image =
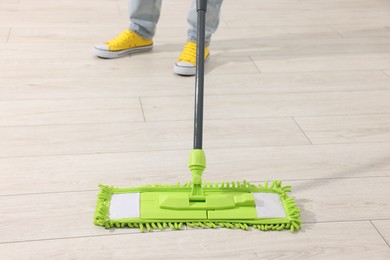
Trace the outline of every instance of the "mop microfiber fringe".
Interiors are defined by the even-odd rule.
[[[280,198],[286,217],[268,218],[242,219],[214,219],[210,220],[204,219],[200,220],[194,219],[156,219],[132,218],[110,219],[110,204],[112,196],[118,194],[149,193],[165,193],[169,192],[190,193],[194,183],[190,182],[184,184],[166,185],[157,184],[131,188],[118,188],[110,186],[99,185],[101,190],[98,196],[98,200],[94,217],[94,222],[96,225],[103,226],[107,228],[119,228],[124,227],[135,228],[139,228],[141,232],[166,229],[179,230],[185,225],[189,227],[210,228],[215,228],[219,227],[224,228],[248,230],[251,227],[262,231],[273,230],[281,230],[288,229],[292,232],[301,228],[300,211],[293,199],[288,197],[287,193],[291,192],[291,186],[282,186],[281,181],[274,181],[271,183],[266,183],[257,185],[245,181],[241,182],[202,183],[204,193],[230,193],[234,194],[251,193],[266,193],[275,194]]]

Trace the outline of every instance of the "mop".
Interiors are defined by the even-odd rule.
[[[271,230],[283,230],[288,229],[292,232],[301,228],[300,211],[295,202],[288,194],[291,190],[291,186],[283,186],[281,181],[265,182],[261,184],[255,184],[245,181],[234,181],[215,183],[206,182],[202,180],[202,174],[206,167],[206,157],[202,148],[203,130],[204,67],[205,27],[205,19],[207,0],[197,0],[197,56],[195,84],[194,145],[190,155],[189,166],[193,179],[183,184],[156,184],[130,188],[119,188],[111,186],[99,185],[100,191],[94,216],[94,224],[108,228],[119,228],[123,227],[138,228],[142,231],[160,230],[167,229],[180,230],[184,227],[211,228],[225,228],[249,230],[256,229],[264,231]]]

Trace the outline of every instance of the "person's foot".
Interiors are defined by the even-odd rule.
[[[192,76],[196,74],[196,43],[192,42],[187,42],[183,50],[174,66],[174,73],[185,76]],[[206,61],[210,54],[209,50],[206,46],[205,49],[205,61]]]
[[[127,29],[123,31],[123,32],[113,39],[103,44],[99,44],[94,47],[94,54],[101,58],[107,58],[109,59],[114,58],[118,58],[127,55],[131,53],[142,52],[151,50],[153,46],[152,40],[148,40],[141,37],[137,34]]]

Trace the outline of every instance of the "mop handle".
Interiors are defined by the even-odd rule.
[[[204,52],[205,46],[205,25],[207,4],[207,0],[196,0],[197,10],[197,37],[196,66],[195,89],[195,102],[194,125],[194,149],[202,149],[203,131],[203,125],[204,87]]]

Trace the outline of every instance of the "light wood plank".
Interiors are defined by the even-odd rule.
[[[270,4],[260,7],[250,9],[251,5],[241,5],[242,8],[230,8],[224,12],[224,18],[229,26],[245,27],[253,24],[274,25],[313,25],[336,24],[353,24],[360,24],[389,23],[389,3],[384,1],[367,3],[362,1],[352,3],[343,1],[326,3],[326,1],[315,2],[305,1],[301,1],[293,7],[286,5],[276,3],[277,8]],[[246,16],[246,20],[241,18]]]
[[[231,62],[243,60],[245,57],[254,56],[260,61],[270,62],[270,60],[290,59],[302,57],[306,59],[320,57],[336,58],[342,55],[359,56],[363,56],[373,52],[380,53],[390,53],[390,40],[385,38],[375,41],[375,38],[369,40],[353,39],[327,40],[303,40],[271,39],[256,39],[240,44],[237,42],[243,40],[213,40],[212,44],[210,48],[211,52],[210,60],[206,64],[206,69],[215,58],[223,58]],[[117,35],[120,30],[116,29],[111,32],[103,33],[99,36],[91,36],[88,40],[65,44],[59,35],[54,34],[48,37],[51,42],[44,50],[41,44],[48,44],[44,40],[44,35],[39,35],[34,38],[37,40],[28,41],[22,41],[0,44],[0,53],[6,62],[10,64],[15,63],[15,58],[22,56],[26,59],[38,61],[44,60],[50,62],[65,62],[71,61],[80,63],[96,61],[103,62],[94,56],[92,49],[97,44],[110,39]],[[184,33],[175,35],[177,39],[161,40],[164,36],[156,40],[153,50],[149,52],[136,54],[132,55],[142,60],[140,64],[148,62],[152,59],[156,61],[165,62],[166,59],[170,59],[169,64],[172,65],[178,58],[186,40],[186,37]],[[129,62],[126,57],[116,60],[104,60],[106,64],[121,64],[123,59]],[[67,70],[76,65],[69,64]],[[17,64],[22,68],[23,62]],[[13,33],[13,29],[10,36],[11,42]],[[243,70],[242,74],[249,74]],[[146,71],[146,68],[142,67],[140,68]],[[109,71],[111,75],[114,72]],[[386,60],[386,57],[381,58]]]
[[[360,11],[366,10],[373,11],[381,11],[385,7],[390,7],[389,2],[385,0],[373,0],[368,2],[364,0],[331,0],[327,1],[319,0],[302,0],[300,1],[305,7],[319,11],[324,9],[328,11],[351,11],[349,10]]]
[[[27,8],[30,7],[36,3],[39,5],[56,5],[50,0],[35,0],[33,4],[30,0],[17,0],[19,3]],[[67,4],[70,5],[77,6],[77,4],[86,5],[90,2],[86,1],[72,0],[58,0],[58,3],[66,6]],[[111,4],[123,2],[120,0],[96,0],[96,3],[109,3]],[[179,0],[170,0],[173,2],[177,2]],[[91,8],[97,8],[99,7],[91,6]],[[12,0],[8,0],[10,1]]]
[[[56,27],[52,26],[20,27],[13,28],[12,36],[9,42],[16,43],[26,41],[30,43],[37,42],[44,42],[57,43],[65,41],[72,41],[72,45],[76,42],[105,41],[114,37],[128,26],[119,24],[116,26],[96,26],[92,28],[87,26],[70,27],[66,26]],[[302,40],[302,36],[310,36],[310,40],[317,39],[335,39],[340,38],[340,35],[328,26],[267,26],[255,25],[247,28],[243,28],[219,27],[217,32],[213,36],[213,42],[229,41],[228,43],[235,39],[240,40],[245,44],[244,40],[249,39],[256,40],[279,39]],[[186,39],[188,27],[187,23],[175,26],[164,25],[159,23],[154,40],[155,44],[170,42],[184,42]],[[230,44],[231,48],[240,46],[234,46],[234,44]],[[281,43],[274,42],[272,43],[280,45]],[[367,41],[370,39],[362,39]]]
[[[242,40],[242,43],[245,44],[244,40],[248,39],[253,40],[259,39],[266,40],[270,38],[273,39],[288,39],[292,41],[297,40],[301,40],[303,36],[309,36],[310,34],[311,39],[336,39],[340,38],[339,34],[338,34],[330,27],[326,25],[295,26],[294,25],[278,26],[268,26],[261,24],[256,23],[248,27],[226,27],[218,28],[217,32],[213,36],[213,41],[232,40]],[[265,4],[263,1],[257,1],[253,2],[254,6],[256,2]],[[223,8],[226,9],[227,2],[225,2]],[[290,0],[288,3],[295,5]],[[236,4],[243,6],[238,1]],[[273,43],[278,44],[278,41]]]
[[[237,37],[228,37],[219,38],[217,32],[211,43],[210,48],[212,57],[216,55],[231,56],[282,56],[311,57],[347,54],[351,55],[358,54],[362,55],[388,53],[390,52],[390,39],[386,37],[380,38],[367,38],[363,37],[355,38],[342,38],[334,36],[321,38],[314,28],[312,32],[291,34],[287,31],[284,35],[271,35],[263,34],[261,27],[256,27],[251,29],[255,36],[248,36],[241,33],[237,33]],[[174,52],[181,51],[185,37],[184,33],[177,33],[170,39],[162,40],[156,39],[154,56],[161,57],[171,56],[170,52]],[[167,37],[162,34],[161,38]]]
[[[27,39],[16,42],[12,42],[13,35],[13,31],[18,29],[12,28],[10,35],[10,40],[11,42],[0,44],[0,54],[6,62],[12,66],[18,65],[21,69],[24,63],[20,57],[29,60],[25,62],[31,62],[31,60],[36,60],[37,65],[45,61],[49,61],[53,63],[65,62],[69,63],[69,61],[80,62],[81,60],[88,61],[100,60],[93,55],[93,46],[99,42],[99,38],[97,39],[91,38],[89,42],[82,42],[68,43],[64,40],[48,44],[47,42],[34,42]],[[124,58],[122,59],[112,60],[114,64],[117,63],[124,62],[123,59],[127,60],[129,59]],[[72,69],[72,65],[68,64],[67,70],[64,69],[63,72]],[[48,47],[42,48],[42,44],[47,44]],[[52,35],[53,39],[58,36]],[[39,35],[35,37],[39,39]],[[32,66],[29,70],[33,70]]]
[[[341,37],[336,31],[328,26],[266,26],[259,24],[254,24],[248,27],[240,27],[220,26],[213,35],[210,48],[212,54],[218,51],[223,50],[224,55],[272,55],[288,53],[287,46],[292,47],[298,42],[321,42],[330,43],[332,42],[341,44],[345,41],[338,41]],[[159,25],[156,36],[154,39],[157,45],[161,42],[167,43],[178,42],[183,42],[185,39],[187,27],[165,27]],[[376,46],[379,47],[381,42],[389,42],[384,39],[380,42],[373,42],[365,38],[361,40],[367,45],[376,43]]]
[[[119,24],[115,26],[94,26],[96,27],[80,26],[73,27],[69,26],[45,26],[23,27],[17,27],[13,28],[11,38],[10,36],[9,42],[13,44],[13,46],[18,46],[15,44],[22,44],[27,42],[33,46],[33,49],[39,50],[38,46],[34,46],[33,42],[42,44],[44,42],[52,44],[57,44],[67,42],[69,41],[70,46],[80,46],[82,42],[94,43],[98,44],[111,39],[118,35],[123,30],[128,26]]]
[[[314,71],[326,71],[349,70],[381,70],[390,68],[390,53],[370,53],[368,54],[332,54],[331,56],[325,55],[312,57],[292,56],[273,57],[263,56],[254,56],[253,59],[256,64],[262,72],[291,72]]]
[[[193,96],[195,80],[191,77],[180,77],[170,74],[149,77],[133,75],[124,77],[76,77],[66,78],[62,77],[46,78],[0,78],[0,99],[35,99],[90,98],[147,97]],[[274,94],[283,93],[318,92],[333,91],[390,90],[390,76],[380,71],[345,71],[339,72],[332,72],[286,73],[242,75],[216,75],[205,78],[205,96]],[[372,86],[375,81],[375,88]]]
[[[66,13],[78,10],[86,11],[91,10],[96,10],[102,12],[110,9],[110,7],[115,7],[116,4],[121,2],[120,1],[106,0],[99,0],[95,2],[99,5],[92,5],[87,1],[83,0],[83,1],[68,0],[70,1],[61,0],[56,2],[44,0],[45,1],[39,0],[32,2],[29,0],[18,0],[19,4],[18,5],[18,10],[21,12],[30,11],[34,13],[38,12],[57,13]],[[85,16],[89,16],[91,14],[87,12]]]
[[[385,37],[381,38],[336,38],[332,37],[323,39],[319,36],[324,34],[316,32],[314,27],[313,33],[290,33],[286,28],[286,33],[280,32],[281,35],[273,35],[262,32],[262,27],[252,28],[252,32],[256,33],[256,37],[243,33],[236,28],[230,33],[237,34],[237,38],[219,37],[217,33],[210,44],[211,57],[220,56],[227,57],[262,56],[273,56],[311,57],[347,54],[352,55],[356,54],[365,55],[369,53],[390,53],[390,39]],[[4,44],[0,52],[5,59],[11,59],[20,55],[31,58],[53,60],[60,57],[67,60],[72,58],[89,60],[94,57],[92,50],[93,46],[113,38],[126,28],[125,26],[117,26],[91,29],[79,28],[72,33],[65,27],[60,28],[63,32],[55,28],[50,28],[32,27],[30,36],[28,28],[13,28],[10,37],[10,44]],[[172,62],[177,59],[186,41],[186,27],[181,27],[176,30],[172,30],[168,27],[160,27],[154,41],[154,47],[152,52],[144,53],[136,55],[144,58],[150,56],[156,59],[173,58]],[[26,36],[22,34],[23,29],[26,31]],[[274,30],[278,32],[278,27]],[[111,59],[111,63],[116,62]],[[42,48],[43,43],[46,47]]]
[[[79,1],[75,9],[75,1],[62,1],[39,3],[28,1],[22,1],[22,2],[10,5],[10,8],[2,8],[0,12],[0,21],[3,26],[17,27],[20,26],[27,26],[25,21],[29,21],[28,26],[56,26],[101,25],[120,24],[122,18],[120,17],[116,2],[104,1],[97,2],[94,6],[85,1]]]
[[[93,217],[96,200],[97,191],[91,192],[76,192],[49,194],[40,194],[9,197],[1,197],[0,199],[4,204],[4,208],[0,210],[3,218],[0,222],[1,229],[7,232],[0,235],[1,243],[12,241],[34,240],[56,238],[63,238],[77,236],[84,236],[100,234],[112,234],[113,232],[97,226],[93,225]],[[137,230],[123,229],[121,230],[115,230],[113,234],[119,234],[134,232],[140,232]],[[14,225],[18,226],[17,231]]]
[[[139,76],[152,76],[172,74],[172,67],[177,58],[176,55],[172,55],[172,58],[166,58],[156,59],[152,56],[138,55],[121,59],[111,60],[105,60],[93,57],[91,53],[91,59],[74,59],[70,60],[46,59],[34,60],[36,59],[27,59],[21,60],[17,59],[9,60],[1,60],[0,64],[0,68],[3,78],[15,78],[22,77],[27,78],[32,77],[53,78],[65,75],[69,77],[98,77],[109,73],[110,77],[131,77],[132,74]],[[210,75],[217,74],[253,74],[259,73],[258,69],[249,57],[227,57],[214,55],[207,65],[206,73]]]
[[[129,75],[121,77],[85,77],[77,76],[65,78],[64,76],[60,77],[44,78],[35,77],[17,78],[0,78],[0,83],[2,86],[0,89],[0,99],[6,100],[23,99],[40,99],[81,98],[116,98],[123,97],[132,98],[141,96],[194,95],[194,78],[186,77],[179,77],[170,73],[166,75],[152,76],[135,76],[130,71]],[[379,87],[387,87],[387,79],[390,80],[386,75],[382,74],[385,79]],[[221,79],[219,84],[222,88],[225,76],[221,77],[215,77],[215,79]],[[238,84],[240,81],[241,75],[233,80]],[[370,75],[375,78],[382,77],[379,75]],[[238,91],[233,89],[233,93]]]
[[[330,59],[337,59],[340,55],[363,56],[369,53],[390,53],[390,40],[386,38],[379,38],[319,39],[312,35],[296,35],[297,39],[287,36],[263,38],[251,38],[220,39],[216,37],[212,40],[210,62],[217,58],[223,58],[233,63],[248,56],[255,56],[260,61],[269,62],[275,60],[300,58],[311,59],[318,57]],[[18,32],[18,28],[13,28],[10,38],[11,44],[3,44],[0,53],[9,65],[14,63],[15,57],[23,56],[35,60],[50,60],[50,62],[67,61],[71,60],[81,62],[92,61],[96,60],[92,51],[93,46],[104,41],[111,39],[119,33],[123,28],[116,27],[116,29],[108,30],[104,27],[105,31],[98,29],[84,33],[82,28],[72,34],[67,33],[55,33],[54,30],[68,32],[64,27],[62,31],[55,28],[48,32],[41,32],[35,26],[31,31],[31,37],[27,35],[25,40],[21,38],[13,40],[14,31]],[[141,60],[140,64],[147,62],[151,63],[149,59],[162,61],[166,59],[170,59],[171,66],[177,59],[186,40],[186,33],[182,28],[176,33],[169,33],[165,35],[164,31],[171,30],[166,26],[158,35],[152,52],[133,55]],[[116,60],[104,61],[111,64],[121,63]],[[241,74],[253,73],[253,69],[247,72],[242,69]],[[68,71],[73,65],[68,64]],[[85,34],[84,38],[77,35]],[[262,36],[261,28],[255,28],[259,30]],[[42,48],[43,43],[48,47]],[[243,33],[241,37],[247,37]],[[23,63],[17,64],[22,67]],[[211,66],[207,63],[206,68]],[[145,66],[140,68],[146,70]],[[386,56],[381,59],[386,60]],[[71,40],[75,38],[80,40]]]
[[[363,38],[361,37],[368,38],[380,38],[384,37],[389,38],[390,36],[390,29],[387,24],[360,24],[356,25],[336,25],[332,27],[340,34],[344,37],[352,38]]]
[[[342,49],[350,50],[351,48],[358,49],[357,46],[361,49],[375,48],[376,51],[382,51],[389,50],[388,45],[388,40],[384,39],[380,42],[374,41],[367,39],[360,39],[351,44],[344,41],[330,40],[340,38],[340,37],[334,30],[327,26],[311,26],[301,27],[292,26],[288,27],[250,27],[246,29],[222,27],[214,34],[211,47],[212,55],[222,53],[223,55],[236,56],[261,55],[280,55],[290,53],[291,48],[296,46],[298,42],[306,42],[308,46],[313,45],[329,45],[328,49],[332,50],[333,45],[340,45],[338,49]],[[33,51],[33,53],[40,52],[44,54],[39,58],[47,56],[47,52],[52,48],[62,51],[63,49],[77,53],[86,51],[81,49],[91,49],[95,44],[106,41],[114,37],[128,26],[119,24],[116,26],[97,26],[94,28],[83,26],[79,26],[68,30],[69,26],[55,27],[18,27],[14,28],[9,42],[22,44],[28,42],[28,49]],[[161,56],[166,57],[171,51],[180,52],[187,39],[187,33],[188,27],[184,22],[182,26],[177,26],[161,25],[160,22],[154,39],[155,49],[154,56],[160,57]],[[55,47],[55,45],[68,41],[66,49],[60,46]],[[41,47],[43,42],[51,44],[43,50]],[[18,51],[23,51],[22,45]],[[1,51],[7,55],[7,51]],[[343,47],[348,44],[349,48]],[[34,43],[41,43],[35,46]],[[90,46],[85,46],[86,42]],[[234,34],[234,38],[230,37]],[[158,51],[160,49],[164,51]]]
[[[65,11],[61,11],[57,8],[51,11],[47,9],[45,10],[21,10],[18,8],[15,12],[2,10],[0,13],[0,22],[2,26],[15,27],[22,27],[27,25],[25,21],[29,21],[29,26],[46,26],[48,23],[52,26],[76,26],[83,25],[81,26],[89,25],[94,26],[98,25],[105,26],[109,25],[113,26],[119,24],[123,24],[127,20],[119,16],[117,7],[96,9],[92,11],[88,7],[82,8],[73,8]]]
[[[354,55],[355,54],[365,55],[373,53],[390,53],[389,46],[390,42],[389,38],[366,38],[362,37],[356,38],[339,38],[332,37],[323,39],[317,36],[317,32],[297,34],[293,36],[284,35],[266,36],[262,37],[262,33],[261,28],[253,28],[253,32],[255,36],[243,38],[218,39],[217,35],[214,37],[210,47],[212,54],[222,54],[228,56],[264,56],[277,56],[274,58],[281,58],[282,56],[293,57],[310,57],[310,58],[344,54]]]
[[[369,222],[361,222],[357,223],[323,223],[315,225],[315,229],[311,226],[304,226],[306,231],[298,234],[290,234],[286,232],[270,232],[263,234],[258,231],[249,232],[230,230],[196,230],[177,232],[157,232],[153,234],[134,234],[115,236],[106,236],[31,242],[23,243],[24,247],[30,250],[20,250],[21,244],[15,243],[0,245],[3,255],[9,259],[27,259],[32,258],[30,252],[34,252],[34,257],[45,259],[59,258],[108,259],[106,258],[128,259],[131,254],[139,259],[182,259],[185,254],[185,259],[226,259],[257,259],[261,258],[268,259],[277,257],[279,259],[298,259],[303,257],[307,259],[365,259],[369,258],[382,259],[388,259],[390,255],[390,250],[383,242]],[[280,241],[277,243],[269,243],[269,241]]]
[[[269,7],[261,9],[259,8],[255,8],[251,9],[247,8],[239,9],[238,8],[234,9],[233,8],[224,11],[224,15],[223,17],[229,27],[244,27],[251,26],[254,24],[261,24],[267,26],[275,26],[292,25],[296,26],[317,25],[326,25],[329,21],[326,17],[315,12],[302,10],[303,8],[299,6],[292,9],[287,6],[284,8],[280,8],[280,4],[278,9],[273,9]],[[247,19],[242,19],[244,17]]]
[[[390,104],[386,101],[390,100],[390,91],[374,91],[368,92],[350,92],[286,94],[248,95],[213,96],[205,98],[205,118],[210,119],[245,118],[280,117],[305,116],[343,115],[386,113],[390,113]],[[142,98],[142,102],[146,120],[151,121],[184,120],[190,120],[193,116],[193,112],[191,108],[194,102],[192,97],[157,97],[153,98]]]
[[[44,125],[61,124],[78,124],[99,123],[139,122],[144,121],[143,116],[142,109],[138,98],[127,98],[125,99],[117,98],[115,99],[84,99],[62,100],[52,100],[0,101],[0,126]]]
[[[240,4],[239,2],[232,1],[228,1],[224,2],[223,7],[223,11],[227,14],[234,11],[235,10],[239,9],[244,10],[248,10],[255,9],[253,10],[270,9],[270,10],[277,9],[285,10],[290,9],[294,9],[292,10],[300,9],[301,1],[299,0],[275,0],[271,2],[254,0],[245,0],[245,2]]]
[[[18,57],[22,56],[28,59],[27,63],[32,60],[39,61],[39,63],[46,62],[51,62],[55,64],[62,62],[68,62],[82,63],[87,62],[99,64],[109,64],[113,65],[128,64],[132,61],[128,58],[139,57],[146,62],[150,62],[151,57],[156,61],[160,60],[171,59],[170,65],[174,64],[179,56],[184,46],[185,39],[175,42],[155,44],[152,50],[147,52],[136,53],[117,59],[101,59],[95,56],[93,52],[93,48],[95,45],[111,39],[120,33],[115,31],[107,33],[107,37],[104,36],[92,37],[87,41],[81,41],[72,43],[65,43],[64,40],[58,39],[58,41],[54,40],[45,49],[41,48],[44,41],[41,34],[36,37],[37,41],[32,41],[31,43],[27,43],[24,41],[9,43],[0,43],[0,53],[6,61],[11,65],[19,61],[20,62]],[[130,74],[138,71],[130,70],[127,72]],[[72,69],[73,65],[69,64],[68,70]],[[54,35],[51,38],[55,39],[60,36]],[[23,62],[18,64],[19,66],[23,66]],[[109,76],[112,72],[109,75],[107,70],[105,75]],[[234,61],[234,57],[230,60]],[[140,68],[145,70],[148,68]]]
[[[269,26],[295,25],[297,26],[320,25],[356,24],[368,24],[389,23],[389,11],[385,10],[381,10],[365,11],[364,9],[344,11],[345,12],[319,10],[305,10],[305,6],[300,10],[250,10],[246,9],[242,10],[231,10],[228,14],[225,12],[224,18],[228,26],[237,27],[243,27],[250,26],[253,24],[261,24]],[[246,17],[246,19],[242,19],[242,17]],[[275,19],[276,16],[279,19]]]
[[[193,127],[193,121],[177,121],[175,122],[141,123],[106,124],[78,125],[46,126],[4,127],[0,127],[0,136],[4,137],[0,141],[0,157],[71,154],[155,150],[185,149],[191,146]],[[218,120],[205,122],[205,142],[207,148],[218,148],[281,145],[293,145],[308,144],[309,142],[292,120],[287,118],[276,119],[248,120]]]
[[[390,70],[384,70],[384,72],[385,72],[387,76],[389,76],[390,79]]]
[[[308,117],[296,118],[296,120],[300,126],[312,142],[316,144],[331,143],[374,142],[386,142],[390,141],[390,114],[384,114],[382,115],[372,115],[350,116],[324,117]]]
[[[12,158],[0,158],[0,195],[81,190],[91,190],[96,189],[99,183],[123,187],[144,185],[150,183],[170,183],[185,182],[191,179],[187,164],[188,160],[190,147],[186,149],[173,151],[157,151],[95,154]],[[206,149],[206,155],[208,164],[204,175],[204,179],[211,182],[230,181],[240,181],[244,179],[251,182],[279,179],[287,183],[291,180],[308,179],[318,179],[341,178],[352,178],[390,176],[390,164],[387,159],[390,148],[390,143],[374,143],[368,144],[291,146],[275,147],[215,149]]]
[[[13,28],[12,34],[9,42],[16,44],[17,43],[23,44],[23,42],[27,41],[31,44],[44,42],[53,44],[57,44],[70,41],[70,46],[75,48],[82,45],[82,43],[91,43],[91,48],[96,44],[105,42],[115,37],[129,26],[126,24],[118,24],[115,26],[97,26],[93,27],[83,26],[71,27],[67,26],[55,27],[51,26],[45,27],[41,26],[31,27],[19,27]],[[183,44],[185,43],[187,34],[188,26],[184,25],[174,27],[161,25],[159,24],[153,41],[155,46],[161,43],[176,42]],[[236,28],[237,33],[241,32]],[[332,31],[329,28],[328,31]]]
[[[315,222],[353,220],[382,219],[390,218],[390,204],[387,198],[390,194],[387,188],[390,183],[390,178],[386,177],[378,177],[374,178],[360,178],[348,179],[350,178],[321,180],[317,179],[304,181],[291,181],[287,182],[293,187],[293,194],[297,201],[302,212],[302,221],[307,222]],[[353,169],[349,174],[354,175]]]
[[[0,14],[6,16],[4,15],[9,15],[13,13],[15,14],[19,9],[19,4],[18,0],[5,0],[0,2]]]
[[[303,38],[299,40],[289,40],[285,41],[282,39],[270,39],[267,41],[260,41],[262,48],[254,49],[251,54],[246,51],[235,51],[238,53],[247,54],[251,56],[287,56],[287,58],[296,57],[311,58],[320,57],[322,60],[322,57],[335,56],[339,59],[339,55],[362,55],[373,54],[390,53],[389,45],[390,41],[388,38],[367,38],[359,37],[361,38],[319,39],[311,39],[311,35],[301,37]],[[230,55],[229,47],[226,43],[219,48],[227,51]]]
[[[374,220],[376,221],[372,221],[372,222],[383,237],[388,245],[390,245],[390,220]]]
[[[8,6],[12,4],[14,5],[18,5],[20,1],[21,0],[2,0],[2,2],[0,3],[2,7],[4,6]]]
[[[211,51],[212,55],[237,56],[259,56],[286,55],[333,54],[348,53],[389,52],[390,39],[386,38],[341,38],[336,32],[325,26],[319,27],[251,27],[246,30],[221,28],[212,40]],[[53,58],[65,53],[69,54],[63,58],[86,56],[84,58],[90,57],[92,48],[95,44],[110,40],[127,27],[118,25],[93,28],[82,26],[66,30],[70,27],[30,27],[13,28],[10,40],[13,44],[4,46],[1,51],[4,58],[13,57],[17,54],[26,53],[38,58]],[[186,37],[187,27],[177,27],[173,30],[168,26],[163,27],[159,26],[155,41],[153,56],[166,58],[174,55],[175,60],[183,47]],[[41,48],[44,41],[46,48]],[[230,35],[235,35],[234,39]]]

